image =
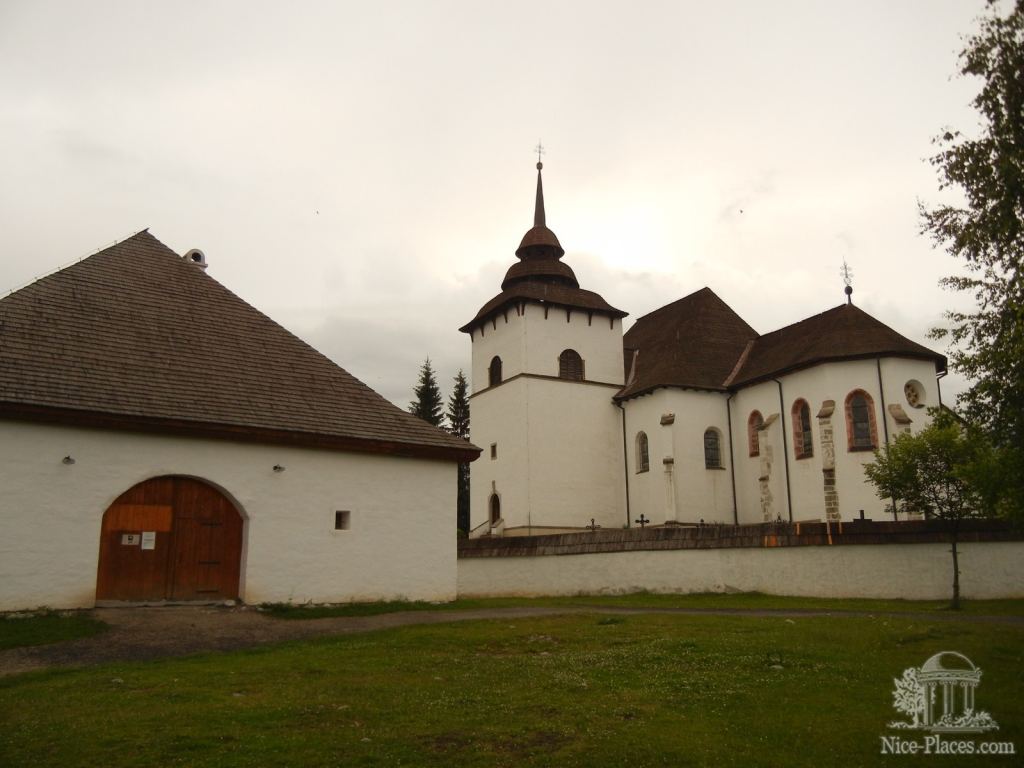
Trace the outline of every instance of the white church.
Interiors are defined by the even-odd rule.
[[[784,521],[886,519],[885,505],[865,479],[862,466],[873,459],[872,451],[904,432],[917,432],[929,422],[925,407],[941,405],[939,380],[946,372],[946,358],[908,339],[853,305],[849,286],[845,303],[770,333],[759,334],[707,287],[639,318],[625,334],[622,321],[628,314],[581,287],[554,232],[547,227],[539,162],[534,225],[524,236],[498,293],[461,329],[472,339],[471,441],[484,451],[472,468],[471,535],[532,535],[590,528],[621,528],[639,525],[738,524]]]

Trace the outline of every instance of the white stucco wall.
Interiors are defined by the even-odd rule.
[[[626,401],[626,414],[630,500],[630,515],[635,520],[642,514],[657,524],[671,519],[680,522],[733,522],[732,485],[730,471],[729,440],[725,395],[711,392],[676,389],[659,389],[650,394]],[[708,427],[718,430],[720,439],[721,469],[707,469],[705,462],[703,434]],[[641,430],[648,435],[650,467],[649,472],[637,472],[636,437]],[[661,424],[662,416],[672,415],[672,424]],[[673,460],[669,466],[664,462],[667,458]],[[671,465],[671,480],[667,470]]]
[[[471,526],[475,528],[487,520],[492,489],[498,494],[506,527],[538,526],[581,527],[594,518],[599,525],[621,527],[625,520],[621,413],[611,400],[616,388],[576,382],[521,377],[472,398],[472,441],[483,448],[483,454],[471,469]],[[491,459],[491,445],[496,443],[496,458]]]
[[[529,478],[530,457],[527,451],[528,420],[525,416],[529,378],[518,378],[474,396],[471,401],[471,442],[483,449],[480,458],[471,465],[471,530],[485,523],[489,515],[488,503],[492,492],[498,493],[502,514],[509,518],[524,519],[529,508]],[[496,458],[491,458],[491,445],[495,445]]]
[[[102,516],[114,498],[141,481],[162,475],[182,475],[202,479],[224,491],[238,506],[245,520],[240,595],[247,602],[312,600],[318,602],[379,599],[448,600],[455,595],[455,524],[456,464],[447,462],[82,429],[0,421],[0,466],[4,467],[0,496],[0,610],[40,606],[85,608],[94,604]],[[337,510],[351,510],[351,530],[334,531],[334,517]],[[75,458],[73,466],[61,463],[67,454]],[[275,463],[285,467],[285,472],[272,472]]]
[[[759,457],[749,457],[747,449],[747,420],[753,410],[759,410],[765,419],[776,413],[780,419],[765,432],[775,453],[771,481],[774,489],[774,511],[788,521],[784,454],[788,462],[793,520],[820,519],[824,518],[823,456],[818,415],[824,401],[833,399],[836,408],[831,418],[834,431],[836,484],[842,519],[857,519],[862,508],[868,518],[887,519],[883,502],[864,478],[863,465],[874,460],[871,451],[849,451],[844,407],[847,395],[855,389],[863,389],[873,400],[879,445],[884,445],[887,427],[890,440],[895,438],[899,428],[888,409],[889,404],[900,404],[912,421],[909,428],[915,433],[929,423],[924,406],[938,405],[934,366],[928,361],[899,358],[882,358],[881,365],[883,389],[879,389],[878,370],[875,359],[828,363],[782,376],[782,408],[777,383],[769,381],[741,389],[732,400],[733,438],[735,442],[737,495],[740,523],[761,522],[759,479],[762,467]],[[796,459],[794,450],[792,412],[793,403],[802,398],[810,404],[813,457]],[[907,403],[903,386],[912,379],[921,383],[925,391],[925,402],[916,408]],[[782,426],[785,430],[785,455],[782,448]]]
[[[751,591],[792,596],[940,600],[951,596],[952,568],[948,544],[893,544],[821,547],[740,548],[646,551],[557,556],[461,558],[458,562],[458,590],[460,597],[612,594],[641,591],[668,593]],[[987,542],[960,544],[961,594],[968,599],[1024,598],[1024,542]]]
[[[526,303],[522,316],[512,307],[472,331],[471,391],[475,393],[488,387],[488,368],[494,356],[501,357],[503,366],[503,379],[507,380],[523,372],[549,376],[558,376],[558,358],[564,349],[575,349],[584,360],[586,380],[623,385],[622,325],[620,319],[595,314],[591,317],[584,311],[572,309],[567,322],[567,309],[550,305],[545,318],[545,307],[536,303]]]

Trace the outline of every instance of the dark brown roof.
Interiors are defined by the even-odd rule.
[[[704,288],[696,292],[639,318],[624,336],[626,385],[616,397],[623,399],[647,393],[659,387],[672,386],[717,390],[725,390],[724,383],[736,365],[748,343],[757,337],[757,333],[710,289]]]
[[[699,291],[640,318],[624,336],[624,360],[626,385],[616,398],[623,399],[644,394],[657,388],[671,386],[715,390],[733,389],[823,362],[891,356],[934,360],[937,370],[945,370],[946,358],[904,337],[855,306],[845,304],[761,337],[707,287]]]
[[[571,267],[560,260],[550,259],[538,259],[534,258],[516,262],[508,270],[502,283],[502,289],[506,289],[518,282],[537,281],[562,284],[574,288],[579,288],[579,284]]]
[[[532,280],[513,284],[485,304],[471,321],[458,329],[467,334],[492,316],[522,301],[546,303],[556,306],[590,311],[612,317],[624,317],[628,314],[611,306],[597,293],[556,283],[542,282]]]
[[[935,361],[937,370],[946,370],[946,357],[906,338],[852,304],[843,304],[827,311],[760,337],[754,344],[732,382],[732,386],[741,386],[794,370],[829,361],[892,356],[916,358]]]
[[[144,231],[0,299],[0,416],[194,434],[466,461],[477,457],[479,449],[408,414],[385,399]]]
[[[533,227],[525,234],[515,255],[522,257],[534,250],[542,250],[546,253],[550,253],[555,259],[564,255],[564,251],[553,231],[542,224]]]

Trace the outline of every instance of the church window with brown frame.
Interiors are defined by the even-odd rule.
[[[811,426],[810,407],[806,400],[800,399],[793,404],[792,411],[793,434],[794,450],[796,459],[805,459],[813,456],[813,442]]]
[[[579,353],[572,349],[565,349],[559,356],[559,378],[573,380],[584,380],[584,362]]]
[[[648,438],[645,432],[641,431],[637,433],[636,442],[636,473],[649,472],[649,451]]]
[[[845,410],[848,444],[848,451],[866,451],[875,449],[878,445],[876,424],[873,401],[869,394],[859,389],[853,391],[846,397]]]
[[[491,359],[488,371],[488,386],[494,386],[502,382],[502,362],[500,357],[496,356]]]
[[[748,434],[749,456],[754,457],[759,456],[759,443],[758,432],[764,421],[762,414],[755,409],[750,415],[748,419]]]
[[[705,465],[707,469],[718,469],[722,468],[721,450],[721,436],[718,430],[714,428],[708,428],[704,434],[704,445]]]

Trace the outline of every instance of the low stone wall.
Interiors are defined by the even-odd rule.
[[[739,591],[818,597],[945,599],[951,594],[952,570],[948,526],[932,521],[883,523],[859,522],[827,525],[823,523],[735,526],[674,527],[614,530],[530,537],[465,540],[459,544],[458,591],[460,596],[517,596],[626,593],[644,590],[669,593]],[[960,524],[959,545],[962,595],[969,599],[1024,597],[1024,534],[999,521],[971,521]]]

